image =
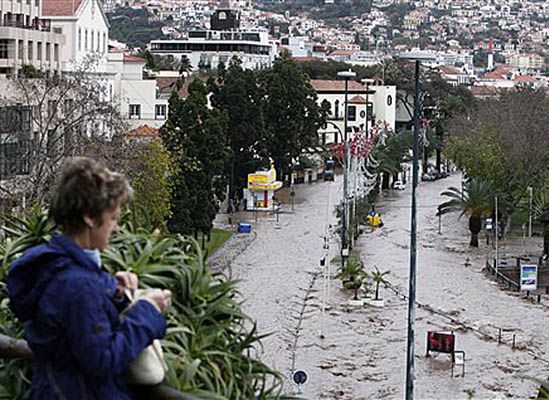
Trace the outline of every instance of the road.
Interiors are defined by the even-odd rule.
[[[245,302],[244,310],[257,320],[259,331],[273,333],[264,342],[261,358],[287,376],[286,393],[293,393],[295,388],[290,379],[292,370],[304,369],[310,375],[302,396],[308,399],[400,399],[404,397],[406,339],[407,301],[392,290],[383,287],[380,294],[387,304],[382,308],[348,306],[349,292],[343,290],[338,280],[331,280],[329,300],[323,290],[322,268],[319,261],[323,256],[323,241],[327,222],[335,225],[334,201],[341,198],[341,176],[336,181],[295,186],[300,200],[292,213],[287,205],[278,224],[273,216],[262,217],[255,226],[256,240],[232,261],[233,276],[241,281],[239,289]],[[470,250],[466,217],[458,221],[457,215],[446,215],[442,221],[442,234],[438,234],[438,219],[435,215],[436,207],[442,200],[440,193],[449,186],[459,186],[461,176],[453,175],[447,179],[421,183],[418,189],[418,254],[417,301],[424,306],[416,310],[415,360],[416,364],[415,396],[420,399],[525,398],[536,396],[536,383],[522,376],[549,378],[549,364],[534,358],[533,354],[544,356],[549,352],[549,331],[547,327],[548,300],[533,304],[499,288],[485,276],[482,270],[486,255],[486,248]],[[384,227],[363,235],[357,244],[368,272],[376,265],[383,271],[391,270],[387,278],[393,288],[405,295],[408,282],[411,188],[385,193],[376,206],[384,221]],[[456,333],[456,348],[466,352],[466,377],[451,378],[451,359],[446,353],[425,358],[426,333],[432,330]],[[332,259],[339,251],[333,233],[330,248]],[[504,345],[495,341],[501,326]],[[512,335],[516,334],[516,349],[511,348]],[[321,313],[323,300],[327,302],[326,313]],[[535,239],[533,245],[541,245]],[[320,337],[321,328],[325,338]]]

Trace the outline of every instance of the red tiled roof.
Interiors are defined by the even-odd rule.
[[[507,79],[507,73],[509,72],[509,68],[507,67],[502,66],[484,76],[483,79]]]
[[[80,6],[83,0],[43,0],[42,13],[43,16],[73,16],[76,12]]]
[[[138,57],[132,55],[124,54],[124,62],[139,62],[146,63],[147,61],[145,59]]]
[[[366,104],[366,100],[362,97],[357,95],[350,99],[349,98],[349,103],[354,104]]]
[[[343,92],[345,89],[345,80],[311,80],[311,84],[316,91],[322,90],[325,91],[338,91]],[[353,80],[348,80],[348,90],[365,90],[363,85]]]
[[[536,78],[533,77],[529,75],[517,75],[513,80],[517,82],[536,82]]]
[[[448,75],[455,75],[460,73],[460,70],[456,68],[447,66],[440,66],[436,68],[442,73]]]
[[[133,137],[157,137],[159,134],[159,130],[155,128],[153,128],[147,125],[142,125],[132,130],[127,133],[128,136]]]

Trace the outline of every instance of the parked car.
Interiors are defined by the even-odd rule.
[[[421,180],[424,181],[432,181],[436,180],[436,178],[435,174],[431,173],[424,173],[423,175],[422,173]]]
[[[333,170],[325,170],[323,176],[324,181],[334,181],[334,174]]]
[[[406,188],[405,184],[402,181],[398,180],[393,183],[393,189],[400,190],[405,190]]]

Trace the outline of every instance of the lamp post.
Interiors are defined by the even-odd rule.
[[[356,77],[356,73],[350,70],[348,71],[341,71],[337,73],[337,76],[345,80],[345,96],[344,105],[345,109],[344,116],[344,151],[343,174],[344,178],[343,187],[343,201],[342,248],[341,254],[342,260],[342,266],[344,266],[345,258],[348,254],[348,224],[349,220],[348,199],[348,188],[349,148],[347,127],[348,123],[348,80]]]
[[[531,186],[528,187],[529,195],[529,213],[528,232],[528,237],[531,237],[532,235],[532,212],[533,192],[533,187]]]

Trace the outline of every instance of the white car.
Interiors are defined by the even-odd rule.
[[[405,190],[406,188],[406,187],[402,181],[398,180],[393,183],[393,189],[401,190]]]

